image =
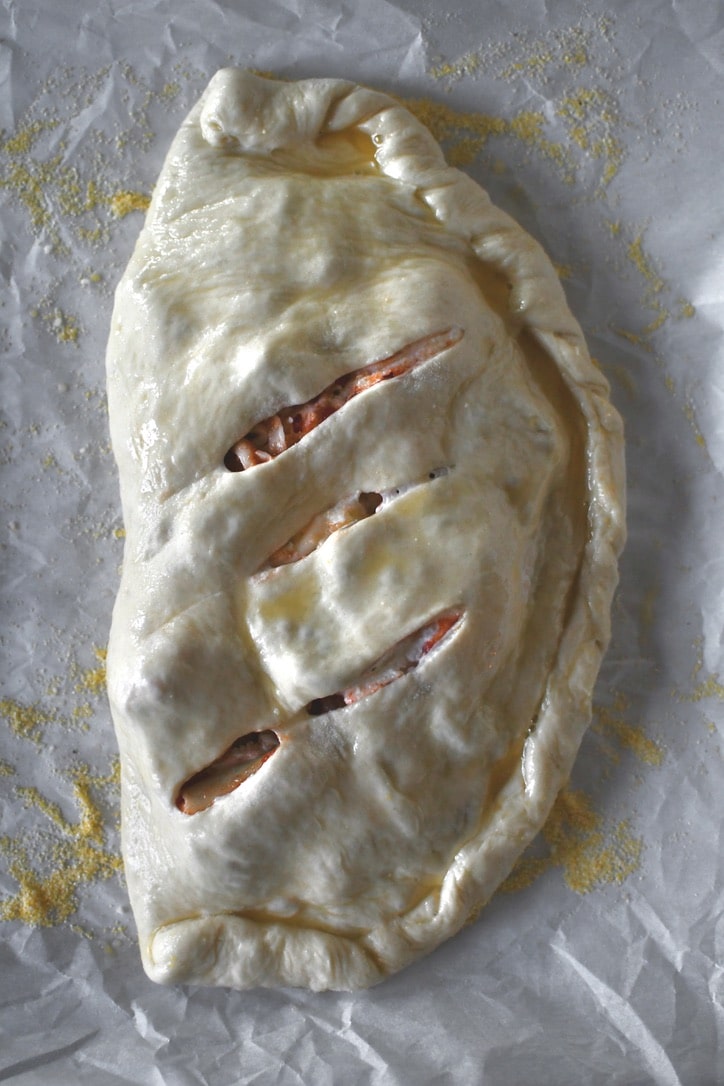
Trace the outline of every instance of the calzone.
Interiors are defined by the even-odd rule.
[[[108,685],[121,756],[123,850],[144,965],[153,980],[238,987],[282,985],[344,990],[369,986],[437,946],[478,913],[541,826],[569,772],[590,715],[592,690],[609,633],[610,607],[624,530],[622,429],[604,378],[591,361],[551,264],[533,240],[467,176],[449,167],[431,134],[403,106],[385,95],[335,78],[282,83],[235,69],[217,73],[173,141],[133,255],[117,291],[107,358],[109,409],[126,530],[124,561],[108,652]]]

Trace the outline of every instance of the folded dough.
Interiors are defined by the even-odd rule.
[[[132,259],[117,290],[107,359],[110,414],[126,529],[123,577],[114,613],[108,659],[109,692],[121,755],[124,857],[145,969],[156,981],[351,989],[373,984],[451,936],[489,898],[541,825],[569,772],[590,715],[591,692],[609,633],[609,611],[624,532],[622,428],[544,252],[470,178],[447,166],[433,137],[409,112],[384,95],[336,79],[283,83],[227,69],[217,74],[173,141]]]

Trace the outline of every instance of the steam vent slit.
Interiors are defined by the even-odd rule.
[[[445,612],[400,641],[389,650],[365,672],[355,684],[344,690],[311,701],[305,708],[310,716],[319,716],[353,704],[369,696],[415,669],[428,654],[437,646],[457,627],[463,616],[463,610],[456,608]]]
[[[282,408],[275,414],[258,422],[228,450],[224,458],[224,465],[229,471],[238,472],[270,461],[297,443],[356,396],[379,383],[402,376],[452,347],[462,339],[463,329],[452,327],[434,333],[407,345],[393,355],[341,376],[316,396],[305,403]]]
[[[334,534],[370,517],[415,487],[426,484],[448,473],[452,468],[438,467],[427,473],[424,479],[379,491],[361,491],[342,499],[333,506],[315,515],[304,527],[270,555],[258,572],[262,572],[298,561],[312,553]]]
[[[279,739],[275,732],[267,730],[245,734],[238,738],[221,756],[188,779],[180,788],[176,800],[177,809],[188,815],[192,815],[210,807],[216,799],[235,790],[257,771],[271,756],[279,746]]]

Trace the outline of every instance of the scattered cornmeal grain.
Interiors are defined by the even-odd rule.
[[[405,106],[427,127],[439,141],[460,139],[462,133],[469,133],[479,141],[478,149],[482,149],[490,136],[504,134],[508,128],[507,123],[501,118],[481,113],[459,111],[441,103],[428,99],[404,99]]]
[[[150,197],[144,193],[128,190],[125,190],[114,193],[108,200],[112,214],[117,218],[122,218],[134,211],[146,211],[150,203]]]
[[[60,343],[77,343],[80,332],[79,320],[73,315],[66,313],[53,302],[50,296],[46,296],[34,307],[30,311],[30,315],[41,323],[50,334]]]
[[[453,82],[476,77],[483,72],[508,82],[519,83],[522,75],[536,83],[543,84],[567,71],[579,78],[581,68],[596,71],[604,87],[577,86],[564,95],[547,94],[555,109],[555,116],[562,120],[568,130],[565,142],[544,137],[544,125],[552,126],[553,118],[538,112],[521,113],[506,125],[510,133],[538,150],[562,168],[564,179],[569,182],[574,180],[575,164],[568,145],[576,145],[590,158],[602,161],[601,189],[605,188],[618,173],[624,158],[624,146],[614,131],[618,116],[615,91],[607,90],[611,76],[595,67],[591,59],[594,38],[601,44],[608,39],[609,23],[605,20],[584,19],[580,24],[550,32],[536,42],[517,34],[511,42],[487,43],[453,61],[440,61],[428,71],[429,76],[446,83],[448,91]],[[452,165],[464,165],[471,161],[472,146],[469,140],[466,148],[457,145],[448,157]]]
[[[543,113],[534,111],[524,111],[513,118],[509,124],[511,133],[519,139],[532,146],[542,154],[551,160],[563,170],[564,181],[572,184],[574,180],[574,164],[566,148],[562,145],[544,137],[543,132],[545,117]]]
[[[565,180],[573,180],[574,163],[564,146],[546,138],[544,134],[545,118],[542,112],[523,111],[509,120],[481,113],[457,111],[446,105],[427,99],[405,99],[404,103],[445,147],[447,160],[454,166],[470,165],[483,149],[492,136],[510,135],[541,153],[562,168]]]
[[[25,705],[12,699],[3,699],[0,703],[0,713],[13,732],[18,736],[39,744],[43,727],[54,722],[55,718],[46,710],[35,704]]]
[[[628,257],[631,261],[650,285],[650,289],[655,293],[660,293],[664,286],[664,281],[653,268],[651,263],[644,253],[643,248],[643,239],[641,234],[635,240],[628,245],[627,250]]]
[[[2,142],[0,146],[0,151],[13,157],[25,154],[29,151],[40,134],[56,127],[58,121],[43,121],[37,120],[17,129],[13,136]]]
[[[458,79],[464,76],[471,76],[476,74],[481,67],[481,58],[478,52],[471,52],[459,58],[454,62],[443,62],[429,70],[429,74],[436,79]]]
[[[648,737],[642,728],[631,725],[623,717],[629,707],[627,699],[620,693],[615,696],[612,707],[597,706],[595,712],[594,730],[608,733],[614,736],[621,746],[631,751],[640,761],[655,767],[660,766],[664,759],[665,753],[660,744]]]
[[[724,684],[721,683],[718,676],[712,676],[696,685],[691,693],[684,696],[684,700],[694,702],[698,702],[705,699],[713,699],[724,700]]]
[[[607,836],[602,829],[602,818],[592,808],[589,800],[583,792],[565,790],[559,795],[541,834],[549,850],[545,856],[524,856],[516,864],[501,888],[502,892],[514,892],[528,887],[543,873],[555,867],[561,868],[566,886],[582,895],[606,884],[620,884],[639,867],[643,846],[642,840],[631,835],[627,820],[620,821]]]
[[[75,822],[65,816],[59,805],[46,797],[37,787],[18,784],[14,791],[27,808],[39,813],[41,826],[23,823],[15,836],[0,838],[0,850],[8,859],[7,871],[18,883],[18,891],[0,902],[0,920],[17,920],[33,926],[46,926],[68,922],[78,908],[78,893],[83,886],[108,878],[121,869],[121,858],[107,843],[112,824],[103,808],[116,809],[120,766],[115,762],[107,775],[95,775],[87,764],[80,764],[61,774],[69,783],[77,815]],[[94,647],[96,666],[82,669],[72,660],[67,667],[75,681],[74,691],[90,697],[73,707],[71,716],[62,720],[38,705],[27,706],[8,700],[0,703],[3,715],[16,735],[39,742],[46,725],[85,721],[94,714],[91,701],[101,698],[105,691],[105,648]],[[6,772],[0,771],[4,777],[15,772],[9,765]]]
[[[654,318],[642,328],[638,334],[619,328],[613,330],[638,346],[647,347],[646,340],[664,324],[671,316],[670,312],[662,303],[659,296],[666,286],[664,279],[660,276],[645,253],[643,246],[643,238],[640,233],[633,241],[627,244],[626,253],[628,259],[644,279],[646,286],[642,300],[642,306],[654,312]],[[620,224],[608,224],[612,234],[616,235],[620,230]]]
[[[698,423],[694,406],[691,402],[685,402],[683,406],[683,412],[693,431],[696,442],[700,447],[706,450],[706,441]]]
[[[17,792],[27,804],[38,809],[62,836],[51,845],[47,872],[38,871],[37,849],[26,843],[16,838],[0,838],[0,848],[11,860],[9,871],[20,887],[17,893],[0,901],[0,920],[18,920],[32,926],[51,926],[68,921],[78,908],[78,892],[81,887],[94,881],[108,878],[122,869],[121,857],[107,848],[103,812],[93,793],[109,787],[117,789],[119,781],[119,768],[117,762],[108,776],[94,776],[87,765],[81,765],[73,771],[73,794],[79,817],[77,822],[68,821],[56,804],[50,802],[34,787],[17,788]]]
[[[597,88],[578,88],[560,101],[556,112],[567,125],[570,139],[589,155],[604,161],[603,186],[608,185],[618,172],[625,156],[623,146],[612,130],[617,118],[615,107],[609,95]]]
[[[657,303],[652,306],[657,312],[657,316],[643,328],[643,335],[647,336],[659,329],[670,316],[669,311],[658,303]]]
[[[617,334],[635,346],[642,347],[647,350],[651,350],[651,347],[645,341],[642,335],[634,333],[626,329],[614,326],[613,331]]]
[[[99,663],[96,667],[87,669],[81,672],[80,676],[75,686],[76,693],[85,691],[99,697],[104,694],[106,687],[106,662],[107,650],[98,647],[94,647],[93,651]]]

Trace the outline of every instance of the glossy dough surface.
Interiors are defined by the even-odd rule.
[[[107,359],[112,438],[120,475],[127,544],[108,657],[109,694],[121,753],[124,858],[145,969],[154,980],[234,986],[287,985],[345,989],[370,986],[451,936],[489,898],[541,825],[568,774],[590,715],[591,693],[609,634],[609,614],[623,532],[623,454],[620,422],[547,257],[470,179],[446,165],[433,138],[411,114],[384,95],[336,79],[284,84],[228,69],[216,75],[171,146],[132,259],[118,288]],[[209,802],[204,781],[240,750],[254,771]],[[280,433],[314,414],[307,430],[274,447]],[[249,466],[229,465],[233,449],[251,449]]]

